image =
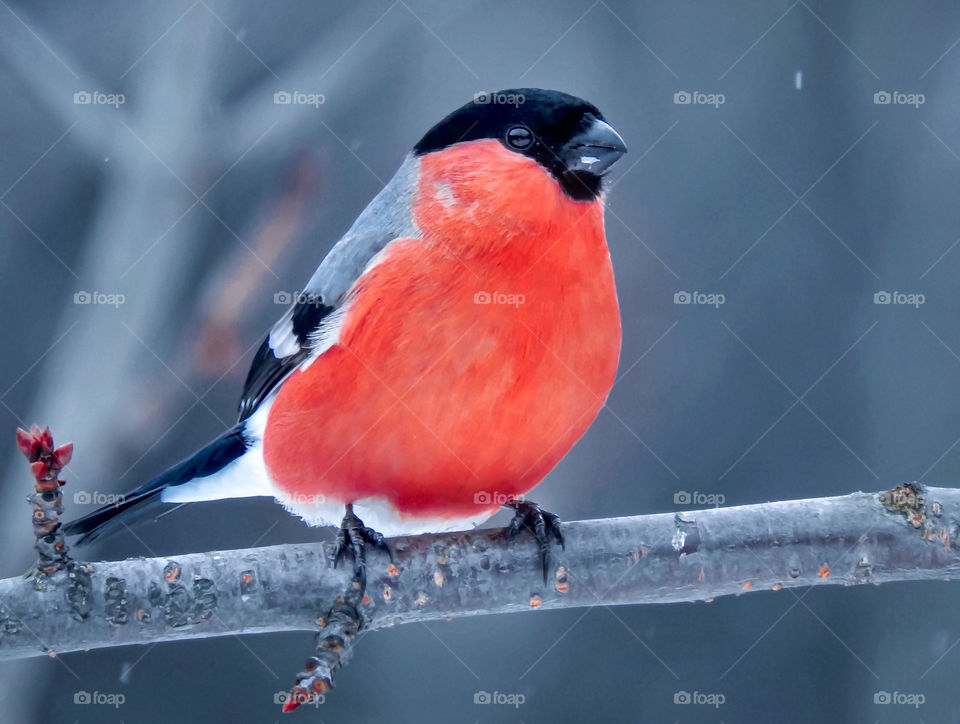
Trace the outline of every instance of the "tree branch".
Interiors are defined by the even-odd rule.
[[[365,629],[451,617],[573,607],[710,600],[717,596],[801,586],[948,579],[960,573],[960,556],[952,544],[960,532],[960,490],[908,484],[892,491],[684,512],[565,523],[566,550],[560,553],[548,587],[544,587],[535,543],[525,535],[508,541],[499,529],[393,539],[396,567],[378,552],[370,551],[367,594],[357,608]],[[331,567],[328,544],[281,546],[85,564],[80,580],[65,570],[53,571],[39,589],[33,578],[0,580],[0,659],[180,639],[293,630],[316,631],[331,623],[316,614],[344,606],[344,592],[355,590],[349,572]],[[355,632],[341,616],[339,630],[349,638]]]
[[[0,580],[0,660],[124,645],[238,634],[298,630],[317,631],[316,655],[309,659],[282,705],[285,712],[319,700],[333,685],[335,672],[348,660],[357,632],[417,621],[535,609],[706,600],[747,591],[837,583],[846,585],[953,577],[960,568],[960,558],[950,544],[960,533],[960,491],[911,483],[883,493],[856,493],[845,496],[564,524],[565,550],[560,554],[547,586],[531,535],[510,538],[500,529],[394,539],[395,562],[373,549],[369,553],[366,595],[355,576],[333,566],[327,544],[293,545],[86,564],[71,558],[61,530],[62,501],[60,471],[72,458],[72,444],[55,448],[50,429],[17,430],[17,446],[30,464],[36,490],[30,497],[39,562],[24,578]]]

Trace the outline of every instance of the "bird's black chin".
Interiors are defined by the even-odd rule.
[[[593,201],[600,195],[603,185],[603,177],[588,171],[576,170],[572,171],[567,170],[560,175],[558,180],[566,196],[576,201]]]

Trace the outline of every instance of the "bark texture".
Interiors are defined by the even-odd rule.
[[[364,629],[376,629],[415,621],[554,608],[693,601],[747,592],[814,585],[849,585],[895,581],[949,579],[960,574],[960,554],[953,546],[960,536],[960,490],[908,484],[882,493],[855,493],[844,496],[565,523],[566,551],[554,547],[554,567],[544,587],[537,548],[530,535],[507,540],[500,529],[393,539],[390,543],[398,557],[395,566],[379,551],[369,550],[367,594],[357,608]],[[319,632],[321,641],[336,636],[351,638],[354,630],[345,614],[356,591],[348,565],[335,570],[329,561],[330,545],[310,544],[76,564],[41,577],[0,580],[0,660],[115,646],[214,636],[296,630]],[[339,630],[330,633],[331,617]]]

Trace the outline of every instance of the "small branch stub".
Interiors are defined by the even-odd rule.
[[[38,585],[42,585],[42,578],[68,567],[70,560],[61,527],[60,516],[63,512],[61,487],[66,481],[59,479],[60,471],[70,462],[73,450],[72,442],[55,448],[49,428],[40,429],[36,424],[28,431],[18,428],[16,435],[18,448],[28,461],[35,480],[35,491],[26,498],[33,507],[32,520],[35,537],[35,546],[39,556],[34,572]]]
[[[308,660],[303,670],[297,676],[296,685],[291,689],[281,711],[288,713],[305,704],[309,705],[321,700],[325,693],[333,687],[335,672],[347,662],[356,636],[363,624],[362,616],[352,601],[339,598],[326,615],[319,618],[317,623],[324,628],[317,634],[317,654]]]

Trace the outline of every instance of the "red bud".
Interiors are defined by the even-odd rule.
[[[18,447],[24,455],[28,455],[32,448],[32,441],[31,437],[27,431],[19,427],[16,430],[16,439]]]
[[[17,445],[21,453],[27,457],[31,463],[39,457],[39,447],[34,437],[27,431],[17,427],[16,436]]]
[[[284,703],[282,707],[282,713],[289,713],[297,709],[306,698],[307,694],[306,690],[299,686],[294,686],[289,693],[288,699]]]
[[[61,469],[68,465],[72,458],[73,448],[73,443],[67,443],[54,450],[53,455],[56,466]]]

